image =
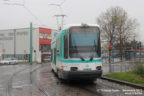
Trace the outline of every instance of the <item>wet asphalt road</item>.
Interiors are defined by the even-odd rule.
[[[62,81],[58,80],[56,76],[51,72],[51,69],[49,64],[44,64],[43,67],[36,71],[38,72],[40,77],[39,78],[38,82],[41,89],[45,91],[44,92],[48,93],[49,96],[143,96],[144,94],[142,90],[137,89],[129,87],[124,85],[120,85],[116,83],[111,82],[104,80],[99,79],[96,81],[92,83],[90,83],[87,81],[67,82]]]
[[[42,64],[42,66],[37,69],[32,71],[31,68],[28,68],[28,69],[21,72],[15,76],[13,78],[11,81],[11,85],[12,85],[9,92],[12,93],[8,96],[144,96],[144,91],[140,89],[136,89],[128,86],[122,85],[104,80],[98,79],[99,80],[92,82],[94,83],[90,83],[87,81],[67,82],[61,81],[57,78],[51,70],[50,64],[46,63],[48,64]],[[0,88],[5,88],[7,84],[8,83],[4,81],[6,81],[10,78],[7,78],[12,75],[15,72],[24,68],[25,66],[25,68],[28,66],[22,65],[11,65],[9,66],[3,67],[5,66],[0,66],[0,72],[2,72],[4,73],[1,73],[0,78],[5,78],[0,80]],[[7,94],[5,94],[5,91],[0,89],[0,96],[7,96]],[[13,69],[17,69],[18,70],[13,70]],[[6,71],[9,70],[8,72]],[[1,93],[2,91],[2,95]]]
[[[23,69],[27,67],[26,63],[25,65],[23,64],[19,64],[21,65],[0,65],[0,96],[6,96],[7,88],[6,90],[8,82],[8,81],[14,73],[18,72],[18,71]]]

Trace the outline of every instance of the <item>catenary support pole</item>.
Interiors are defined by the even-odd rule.
[[[14,36],[13,34],[14,38],[14,58],[16,58],[16,29],[14,29]]]
[[[32,44],[32,21],[30,24],[30,64],[32,64],[32,49],[33,51]]]
[[[114,21],[112,17],[112,59],[114,63]]]

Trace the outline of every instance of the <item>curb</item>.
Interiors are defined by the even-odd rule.
[[[135,88],[142,89],[144,90],[144,86],[137,84],[132,83],[125,81],[120,80],[111,78],[104,76],[102,76],[101,79],[110,81],[115,82],[121,84],[127,85]]]

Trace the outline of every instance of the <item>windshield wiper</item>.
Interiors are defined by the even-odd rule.
[[[97,52],[97,48],[95,40],[94,39],[94,44],[95,52]],[[90,57],[90,61],[92,61],[94,57],[93,55]],[[93,52],[93,54],[94,54],[94,53]]]
[[[82,61],[86,61],[85,60],[79,53],[77,49],[77,46],[74,47],[76,48],[75,49],[79,56]],[[75,46],[76,45],[75,40],[74,39]]]
[[[86,60],[82,57],[79,58],[83,61],[84,61]]]
[[[93,57],[94,56],[90,57],[90,61],[94,60],[93,59]]]
[[[97,48],[95,40],[94,41],[95,52],[97,52]]]

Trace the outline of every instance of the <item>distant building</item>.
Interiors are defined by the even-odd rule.
[[[24,60],[28,62],[29,61],[30,51],[30,28],[22,28],[20,29],[12,29],[4,30],[0,30],[0,53],[2,57],[3,58],[14,57],[18,59],[19,60]],[[44,61],[44,58],[50,54],[51,44],[52,35],[51,35],[53,30],[52,29],[44,28],[38,27],[40,28],[33,28],[32,32],[33,36],[32,35],[33,51],[33,61],[40,62],[40,63]]]

